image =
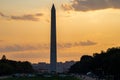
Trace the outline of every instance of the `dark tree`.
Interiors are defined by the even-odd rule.
[[[81,60],[72,66],[71,65],[70,72],[75,73],[85,74],[90,71],[92,70],[93,66],[92,65],[93,57],[91,56],[85,55],[81,57]]]
[[[24,62],[20,62],[19,60],[19,62],[5,59],[5,57],[1,59],[0,62],[0,75],[8,75],[16,73],[31,73],[35,71],[33,69],[31,63],[27,62],[28,61]]]
[[[2,60],[7,60],[5,55],[3,55],[1,59]]]
[[[101,53],[95,53],[94,52],[93,57],[89,56],[85,56],[87,55],[81,57],[81,60],[77,62],[77,63],[72,66],[71,67],[69,71],[69,72],[74,73],[86,74],[86,73],[90,71],[97,75],[101,77],[101,76],[104,77],[102,76],[107,76],[111,75],[114,76],[114,80],[120,80],[120,47],[115,47],[107,49],[106,53],[105,51],[101,51]]]

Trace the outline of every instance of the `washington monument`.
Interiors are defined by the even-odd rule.
[[[52,5],[51,14],[51,35],[50,48],[50,72],[52,73],[56,73],[56,69],[57,57],[57,49],[56,36],[56,10],[54,4]]]

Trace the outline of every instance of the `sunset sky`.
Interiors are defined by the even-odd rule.
[[[58,59],[57,57],[58,62],[62,61],[62,62],[66,61],[75,60],[75,61],[80,60],[81,55],[91,55],[94,53],[99,52],[102,50],[106,50],[107,48],[120,46],[120,0],[53,0],[4,0],[0,0],[0,57],[2,57],[2,55],[6,55],[8,59],[10,59],[19,61],[29,61],[33,63],[42,62],[47,62],[49,63],[50,52],[49,48],[50,40],[50,23],[51,7],[53,3],[55,4],[57,13],[57,45],[58,43],[57,51]]]

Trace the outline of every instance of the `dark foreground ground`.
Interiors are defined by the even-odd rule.
[[[81,80],[79,79],[78,79],[74,77],[33,77],[31,78],[27,77],[23,77],[19,78],[11,77],[13,78],[0,79],[1,80]]]

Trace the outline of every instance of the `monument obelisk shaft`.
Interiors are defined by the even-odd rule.
[[[57,48],[56,43],[57,45],[56,40],[56,12],[54,4],[53,5],[51,11],[51,38],[50,47],[51,45],[50,50],[50,72],[52,73],[56,73],[56,69],[57,57]]]

